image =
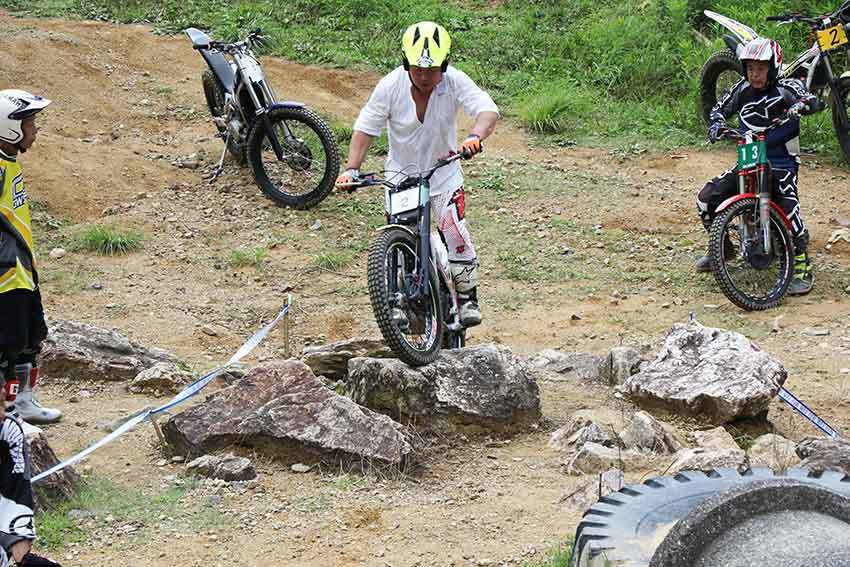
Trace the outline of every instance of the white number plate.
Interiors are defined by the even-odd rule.
[[[240,62],[245,72],[252,82],[259,82],[264,80],[264,74],[258,63],[250,57],[247,56],[242,58]]]
[[[390,195],[390,214],[395,215],[416,209],[419,205],[419,187],[414,187],[397,193]]]

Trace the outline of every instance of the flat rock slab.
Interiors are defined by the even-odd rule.
[[[160,349],[146,347],[132,341],[117,332],[92,325],[68,320],[50,319],[49,324],[49,334],[43,344],[42,357],[42,369],[46,376],[59,376],[76,380],[104,380],[115,381],[132,380],[140,372],[149,368],[159,362],[177,363],[178,361],[172,354]]]
[[[554,380],[562,380],[577,379],[585,381],[599,381],[601,377],[601,371],[606,359],[590,353],[578,352],[566,353],[550,349],[541,352],[529,358],[528,362],[533,368],[546,372],[547,379]]]
[[[539,391],[528,364],[513,355],[508,347],[492,345],[481,345],[466,348],[441,352],[437,360],[427,366],[413,368],[396,359],[355,358],[349,362],[348,395],[359,404],[388,415],[403,423],[411,423],[424,430],[484,429],[505,433],[526,429],[541,418]]]
[[[786,370],[778,360],[763,351],[739,333],[703,326],[694,319],[686,324],[676,324],[668,334],[661,350],[655,360],[645,365],[640,372],[629,377],[618,390],[645,408],[659,408],[678,414],[685,414],[710,423],[721,424],[740,418],[765,415],[769,404],[787,378]]]
[[[302,352],[301,360],[310,367],[317,376],[321,375],[334,380],[344,379],[348,371],[348,361],[354,358],[362,357],[375,358],[392,358],[396,356],[381,338],[361,337],[353,338],[324,345],[306,347]]]
[[[176,364],[163,362],[159,362],[138,374],[128,386],[128,390],[134,393],[149,392],[153,392],[175,394],[181,391],[194,380],[193,375],[181,368]]]
[[[398,465],[406,461],[413,450],[404,435],[402,426],[385,416],[358,405],[348,398],[339,395],[324,386],[307,365],[294,359],[254,367],[239,383],[212,394],[203,402],[171,418],[163,428],[167,440],[177,453],[193,456],[211,452],[235,444],[254,447],[265,453],[295,462],[309,456],[354,461],[376,461]]]
[[[783,472],[791,468],[800,466],[800,460],[795,451],[795,443],[779,435],[768,433],[758,437],[749,448],[747,452],[750,467],[768,467],[775,471]]]
[[[740,449],[717,449],[685,448],[675,453],[676,461],[669,466],[665,474],[672,476],[682,471],[693,470],[708,472],[714,469],[729,468],[741,471],[747,468],[747,460],[746,453]]]
[[[241,481],[252,480],[258,476],[249,458],[242,457],[238,457],[231,454],[221,456],[217,455],[204,455],[194,460],[187,464],[187,470],[197,475],[209,478],[220,479],[227,481]]]

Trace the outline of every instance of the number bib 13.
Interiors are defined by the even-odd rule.
[[[753,168],[758,165],[766,163],[766,143],[763,141],[759,141],[738,146],[738,167],[740,170]]]

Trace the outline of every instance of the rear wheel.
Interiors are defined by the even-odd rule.
[[[780,215],[771,208],[770,219],[771,251],[765,254],[758,217],[758,199],[751,198],[736,202],[717,216],[713,222],[710,230],[709,251],[713,273],[724,294],[733,303],[746,310],[764,310],[776,306],[785,295],[792,280],[794,271],[794,251],[791,234]]]
[[[303,107],[288,107],[274,109],[268,113],[268,122],[275,133],[282,150],[282,158],[278,159],[270,140],[265,121],[261,116],[255,120],[248,138],[247,153],[257,184],[265,194],[283,206],[299,209],[307,209],[321,202],[331,191],[339,169],[340,160],[337,142],[329,126],[313,111]]]
[[[700,94],[699,103],[701,116],[708,123],[711,110],[726,91],[732,88],[743,76],[743,70],[740,62],[732,51],[727,48],[711,55],[702,68],[699,87]]]
[[[203,71],[202,78],[202,84],[207,105],[212,117],[225,119],[225,101],[224,90],[210,69]],[[228,141],[227,148],[229,152],[236,160],[239,164],[244,165],[246,161],[245,150],[245,145],[231,138]],[[216,124],[219,134],[224,135],[227,129],[220,125]]]
[[[386,342],[402,361],[412,366],[421,366],[434,361],[438,355],[443,341],[444,332],[437,277],[433,267],[428,270],[430,294],[414,302],[409,299],[412,286],[418,283],[419,261],[415,237],[403,229],[389,229],[380,233],[369,248],[367,270],[370,301],[380,330]]]
[[[843,154],[846,161],[850,164],[850,118],[847,113],[850,113],[850,76],[845,76],[838,80],[838,87],[830,98],[833,125]]]

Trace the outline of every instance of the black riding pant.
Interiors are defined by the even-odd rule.
[[[800,211],[797,184],[797,169],[788,169],[772,168],[773,187],[771,197],[782,209],[791,223],[792,233],[798,253],[805,251],[808,239],[808,233]],[[697,199],[698,210],[705,227],[709,227],[714,218],[717,207],[728,198],[738,194],[738,183],[737,166],[710,180],[699,193]]]

